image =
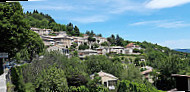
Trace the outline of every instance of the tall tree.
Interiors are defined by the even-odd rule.
[[[24,49],[29,45],[28,40],[32,40],[30,39],[28,39],[30,35],[28,34],[32,34],[37,37],[31,39],[33,39],[38,38],[36,39],[41,39],[40,38],[37,34],[33,34],[29,26],[24,19],[24,15],[22,7],[19,2],[15,2],[13,3],[0,3],[0,28],[1,32],[0,33],[0,37],[3,39],[0,39],[0,52],[8,52],[9,54],[9,58],[11,58],[15,56],[15,54],[23,49]],[[34,44],[32,48],[36,48],[36,44],[35,46]],[[35,42],[37,41],[33,41],[33,44],[37,43]],[[42,43],[43,46],[42,40],[41,42],[39,42]],[[28,48],[27,50],[29,51]],[[39,41],[41,40],[37,40]]]
[[[79,28],[76,26],[74,28],[75,36],[79,36],[80,34]]]
[[[73,30],[73,25],[74,24],[70,23],[68,24],[67,25],[67,30],[70,34]]]
[[[87,30],[85,34],[90,35],[90,31]]]
[[[111,37],[108,37],[108,41],[112,44],[110,45],[115,45],[116,44],[116,40],[114,35],[112,33]]]

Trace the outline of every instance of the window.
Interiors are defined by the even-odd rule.
[[[107,86],[107,82],[104,82],[104,86],[108,87]]]

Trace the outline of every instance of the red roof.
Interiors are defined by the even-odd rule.
[[[132,43],[130,43],[125,47],[129,48],[134,46],[136,44]]]
[[[126,45],[126,48],[136,47],[140,47],[137,45],[134,44],[136,43],[128,43],[130,44]]]

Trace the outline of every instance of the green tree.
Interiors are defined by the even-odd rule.
[[[79,36],[80,34],[79,28],[76,26],[74,28],[75,36]]]
[[[89,45],[88,47],[87,43],[83,43],[85,44],[82,44],[79,46],[79,50],[82,50],[89,49]]]
[[[74,87],[76,86],[70,86],[69,91],[70,92],[90,92],[89,89],[84,86]]]
[[[85,34],[90,35],[90,31],[87,30]]]
[[[97,36],[102,37],[102,34],[97,34]]]
[[[92,45],[91,48],[91,49],[95,49],[99,47],[100,46],[96,43]]]
[[[135,53],[139,53],[140,51],[141,50],[134,48],[136,49],[133,49],[134,54]]]
[[[109,43],[108,42],[105,42],[101,43],[101,46],[109,46]]]
[[[78,45],[77,43],[73,42],[70,48],[72,51],[75,50]]]
[[[140,58],[138,56],[136,59],[135,57],[134,64],[137,66],[141,65],[140,64]]]
[[[78,57],[78,51],[74,51],[73,54],[74,56]]]
[[[131,82],[127,80],[122,80],[119,85],[118,92],[162,92],[158,90],[154,87],[150,85],[146,85],[141,83]]]
[[[132,81],[141,82],[142,84],[143,79],[142,81],[142,76],[140,72],[139,68],[135,67],[136,66],[132,64],[128,64],[124,70],[123,69],[121,76],[119,77],[123,80],[128,80]]]
[[[116,40],[114,35],[112,33],[111,37],[108,37],[107,39],[110,43],[112,45],[116,45]]]
[[[42,54],[40,53],[44,51],[44,44],[42,40],[38,34],[32,31],[28,34],[27,43],[26,47],[28,47],[24,49],[27,49],[29,54],[30,60],[31,62],[35,56],[36,55]]]
[[[65,74],[63,70],[58,68],[54,65],[55,66],[52,66],[48,69],[44,70],[40,73],[43,73],[37,78],[36,83],[37,91],[44,92],[66,92],[68,91],[68,87],[66,78]]]
[[[117,35],[115,41],[116,39],[116,45],[119,46],[124,46],[124,38],[123,40],[120,36],[119,38],[119,35]]]
[[[25,39],[29,36],[27,36],[30,31],[29,30],[29,26],[25,23],[27,22],[23,21],[24,17],[23,11],[21,6],[20,3],[1,3],[0,6],[0,27],[1,31],[0,36],[1,37],[4,39],[0,39],[0,52],[8,52],[10,57],[11,57],[15,56],[16,52],[18,52],[25,47],[27,39]]]
[[[73,25],[74,24],[70,23],[68,24],[67,25],[67,33],[71,35],[75,34],[74,33],[73,30]]]
[[[89,36],[88,39],[89,42],[95,42],[97,40],[91,36]]]
[[[41,40],[37,40],[41,38],[36,34],[31,31],[30,32],[30,28],[26,21],[24,19],[24,15],[22,7],[19,2],[14,2],[16,3],[1,3],[0,6],[0,27],[1,31],[0,36],[1,37],[4,39],[0,39],[0,52],[5,52],[9,53],[9,58],[11,58],[13,57],[19,52],[23,49],[27,49],[28,53],[31,49],[30,49],[26,48],[29,46],[30,48],[32,48],[32,52],[37,51],[39,51],[36,53],[40,53],[40,51],[43,51],[38,49],[39,48],[43,49],[43,45],[42,40],[40,41]],[[41,43],[41,46],[39,47],[35,44],[40,43]],[[31,39],[30,40],[30,36],[35,37]],[[28,42],[32,40],[32,43],[28,43]],[[1,67],[3,65],[1,64],[0,64]],[[1,59],[0,62],[2,63]],[[30,46],[28,45],[32,45]],[[38,41],[40,42],[37,42]]]
[[[105,72],[110,73],[118,77],[119,77],[122,72],[123,66],[122,67],[121,63],[114,63],[109,59],[105,56],[101,55],[100,56],[94,55],[87,57],[84,63],[86,64],[87,68],[87,72],[88,74],[92,74],[96,72],[96,73],[101,71],[101,70]]]

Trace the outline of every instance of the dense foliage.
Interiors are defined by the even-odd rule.
[[[118,62],[114,62],[110,59],[105,56],[92,56],[88,57],[83,61],[76,57],[68,58],[65,56],[57,52],[46,52],[43,59],[34,61],[32,63],[19,66],[12,68],[11,71],[12,81],[15,86],[15,91],[23,92],[24,91],[29,90],[40,91],[45,92],[43,91],[68,90],[83,90],[91,92],[99,92],[100,90],[104,90],[101,92],[107,92],[108,90],[100,84],[100,77],[96,76],[94,80],[89,80],[89,75],[102,71],[113,74],[119,78],[124,79],[131,78],[130,81],[141,80],[142,82],[142,79],[136,75],[140,74],[140,73],[136,67],[131,67],[133,65],[126,65],[130,67],[127,68],[123,68],[127,66]],[[128,75],[122,75],[122,73],[126,71],[126,73],[129,68],[129,71],[135,70],[139,72],[137,72],[132,73],[132,72]]]
[[[82,33],[81,35],[79,28],[75,25],[74,27],[72,23],[66,24],[68,25],[60,24],[56,23],[54,19],[50,16],[47,14],[43,14],[41,11],[40,13],[36,10],[35,10],[32,12],[27,11],[25,14],[25,20],[29,25],[31,27],[41,28],[44,29],[44,28],[48,29],[52,29],[54,31],[66,31],[68,35],[73,36],[82,36]]]
[[[1,29],[0,37],[3,39],[0,39],[0,52],[5,52],[9,53],[9,58],[12,58],[16,56],[17,54],[17,58],[21,58],[22,57],[31,61],[34,56],[43,52],[44,45],[39,35],[34,32],[30,30],[30,27],[24,19],[24,15],[22,7],[20,4],[21,3],[1,3],[0,6],[0,31]],[[0,61],[0,63],[2,63],[2,61]],[[1,64],[0,65],[1,67]]]
[[[77,49],[82,50],[89,49],[90,47],[86,44],[88,43],[86,43],[79,45],[79,48]]]
[[[115,37],[116,36],[112,34],[111,37],[109,37],[107,38],[111,45],[113,46],[117,45],[115,46],[124,46],[129,43],[127,41],[123,41],[125,40],[118,35]]]
[[[127,80],[122,80],[120,83],[118,90],[118,92],[162,92],[158,90],[157,89],[150,85],[148,86],[144,84],[133,82],[131,82]]]
[[[37,77],[36,81],[35,85],[36,83],[36,89],[41,92],[59,92],[63,91],[64,92],[68,91],[68,87],[66,78],[65,74],[63,70],[58,68],[55,66],[50,66],[49,69],[43,70],[39,76]]]

